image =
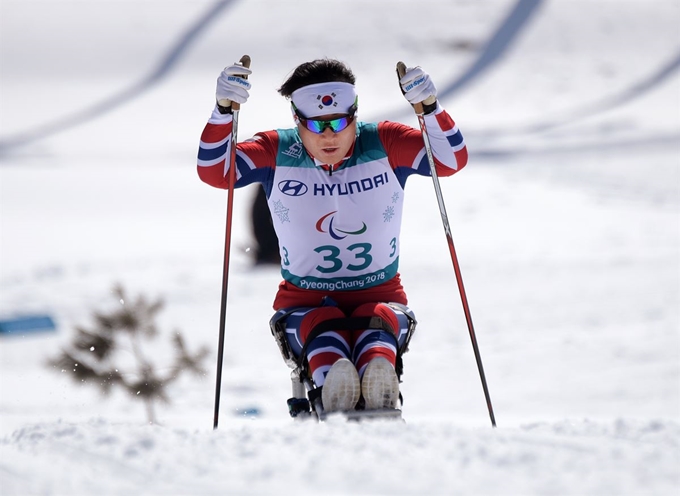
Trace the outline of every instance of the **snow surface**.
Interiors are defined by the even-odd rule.
[[[176,494],[542,494],[575,495],[674,494],[680,487],[680,34],[680,5],[673,0],[435,1],[130,1],[2,0],[0,11],[0,318],[44,312],[56,318],[57,332],[0,338],[0,491],[1,495]],[[357,73],[361,117],[416,123],[395,82],[395,62],[423,65],[442,91],[471,71],[516,5],[530,14],[494,59],[463,86],[442,99],[468,140],[471,161],[463,173],[441,182],[499,428],[491,428],[430,179],[409,180],[403,229],[401,273],[420,324],[404,363],[404,422],[295,423],[288,417],[289,373],[267,328],[279,275],[275,268],[254,268],[247,253],[252,240],[247,216],[253,188],[236,193],[220,426],[212,429],[226,196],[198,181],[194,167],[199,136],[214,102],[214,82],[221,69],[247,52],[252,58],[252,96],[241,112],[240,137],[290,124],[289,110],[275,90],[298,63],[325,55],[346,60]],[[79,386],[45,362],[72,338],[74,325],[89,325],[91,312],[115,306],[110,290],[118,281],[132,293],[166,298],[159,322],[165,336],[182,329],[190,348],[208,345],[212,351],[205,380],[185,378],[171,386],[171,405],[158,407],[158,424],[147,425],[143,404],[118,392],[104,398],[90,385]],[[152,351],[160,367],[169,356],[165,338]]]

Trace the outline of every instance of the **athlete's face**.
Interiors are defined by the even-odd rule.
[[[336,164],[345,158],[355,140],[356,128],[356,121],[352,119],[352,122],[344,129],[336,133],[329,127],[326,127],[321,134],[314,133],[301,123],[297,124],[300,137],[305,148],[312,156],[325,164]],[[346,116],[344,114],[331,114],[326,116],[322,116],[314,119],[329,120],[335,119]]]

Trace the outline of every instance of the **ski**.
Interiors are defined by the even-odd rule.
[[[305,421],[309,419],[313,419],[319,422],[325,422],[334,419],[344,419],[353,422],[372,421],[377,420],[404,421],[401,410],[385,408],[386,409],[366,410],[360,410],[340,412],[325,413],[311,412],[306,415],[299,415],[294,419]]]

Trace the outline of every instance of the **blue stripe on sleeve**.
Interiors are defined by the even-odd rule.
[[[457,131],[455,134],[447,136],[447,139],[451,147],[454,148],[460,145],[463,141],[463,137],[460,131]]]
[[[198,157],[199,160],[209,162],[218,159],[222,157],[226,154],[227,148],[227,142],[219,146],[219,147],[207,149],[205,148],[199,148]]]

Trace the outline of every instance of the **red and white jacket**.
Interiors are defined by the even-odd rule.
[[[344,160],[331,166],[318,162],[306,152],[296,128],[263,132],[236,146],[236,188],[259,181],[264,187],[279,243],[283,279],[274,303],[275,309],[297,306],[319,306],[324,296],[329,296],[348,312],[365,302],[388,302],[407,303],[398,273],[400,229],[406,179],[413,174],[430,176],[430,168],[420,131],[402,124],[385,121],[377,124],[357,122],[355,143]],[[202,134],[198,156],[198,172],[200,179],[216,188],[230,188],[228,172],[231,142],[232,116],[214,111]],[[448,113],[438,105],[436,111],[424,117],[438,176],[450,176],[467,164],[467,150],[462,135]]]

